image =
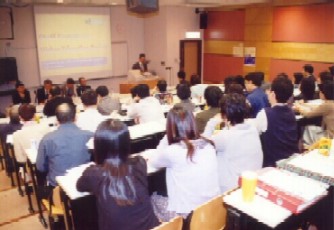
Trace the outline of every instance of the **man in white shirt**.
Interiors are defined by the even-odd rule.
[[[81,100],[84,106],[85,111],[77,114],[77,118],[76,123],[78,127],[84,130],[86,130],[94,132],[96,131],[97,127],[101,122],[107,118],[108,117],[104,116],[98,112],[97,107],[97,95],[95,91],[89,89],[84,92],[81,96]]]
[[[152,121],[158,121],[164,119],[164,113],[161,105],[160,104],[159,100],[149,95],[149,88],[147,84],[140,84],[136,86],[136,95],[134,98],[135,103],[129,105],[128,109],[127,114],[130,118],[134,118],[136,122],[140,123],[144,123]]]
[[[36,106],[29,104],[22,104],[19,108],[19,115],[23,123],[22,129],[17,131],[13,135],[13,141],[15,157],[18,163],[26,163],[27,157],[25,150],[34,147],[39,147],[37,146],[32,146],[32,143],[35,144],[39,142],[45,134],[46,134],[50,131],[50,127],[46,123],[38,124],[35,120]]]

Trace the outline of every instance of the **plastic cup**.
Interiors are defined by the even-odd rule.
[[[255,172],[249,171],[244,171],[241,176],[242,180],[242,198],[244,202],[251,202],[254,200],[255,192],[257,181],[257,175]]]

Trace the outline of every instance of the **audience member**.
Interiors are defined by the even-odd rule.
[[[331,73],[327,71],[324,71],[319,73],[319,78],[317,79],[318,83],[318,84],[322,84],[326,82],[332,82],[334,81],[334,77]]]
[[[334,65],[333,65],[328,68],[333,78],[334,78]]]
[[[81,96],[81,100],[83,104],[84,108],[84,112],[78,113],[76,121],[77,126],[83,130],[88,130],[94,132],[95,132],[98,126],[101,122],[107,118],[97,111],[97,95],[95,91],[90,89],[84,92]]]
[[[164,113],[160,104],[158,100],[150,95],[149,90],[149,88],[147,84],[139,84],[135,89],[136,96],[134,98],[135,103],[130,104],[128,108],[127,114],[129,117],[134,119],[140,123],[144,123],[152,121],[159,121],[163,119],[164,119]]]
[[[255,121],[257,128],[261,135],[262,148],[263,150],[264,158],[263,167],[275,166],[276,161],[287,158],[293,154],[298,152],[298,137],[297,124],[294,112],[292,110],[287,104],[287,102],[292,95],[294,87],[292,81],[285,75],[279,75],[272,81],[271,90],[268,96],[271,107],[262,109],[258,114]]]
[[[62,91],[62,96],[65,97],[72,97],[76,96],[76,93],[74,88],[75,84],[75,80],[74,82],[73,78],[69,78],[66,80],[66,84],[63,86]]]
[[[316,80],[316,79],[314,75],[313,76],[314,71],[314,67],[313,66],[309,64],[305,64],[303,67],[304,73],[304,77],[306,78],[310,78],[314,80],[315,82]]]
[[[270,106],[269,103],[268,98],[263,89],[259,88],[262,84],[263,78],[261,74],[258,74],[261,72],[251,72],[245,76],[245,86],[248,93],[247,98],[248,102],[250,103],[251,109],[250,116],[251,118],[255,118],[259,111],[262,109]]]
[[[139,54],[139,58],[138,63],[137,61],[134,65],[133,63],[132,69],[135,70],[140,70],[141,73],[147,72],[148,71],[148,67],[147,66],[148,62],[146,60],[146,55],[144,53],[140,53],[142,54]]]
[[[62,97],[61,94],[61,90],[59,86],[53,86],[50,91],[51,98],[47,101],[43,109],[43,113],[47,116],[49,117],[51,116],[55,116],[56,112],[56,108],[59,107],[57,106],[63,103],[68,103],[73,104],[72,98],[68,97]]]
[[[190,82],[191,88],[190,86],[191,94],[191,98],[197,100],[199,102],[201,102],[203,97],[204,97],[204,92],[207,85],[203,84],[201,84],[201,77],[199,75],[195,74],[193,74],[190,78]]]
[[[48,79],[44,81],[43,87],[37,89],[36,94],[37,102],[38,104],[42,104],[47,103],[45,102],[51,98],[51,96],[50,91],[52,87],[52,81]]]
[[[50,131],[50,127],[46,123],[40,124],[35,120],[36,109],[35,105],[29,104],[22,104],[19,108],[18,112],[23,124],[22,128],[13,134],[13,142],[15,157],[17,162],[24,164],[27,160],[26,149],[37,147],[33,145],[39,142],[45,134],[46,134]]]
[[[167,91],[167,84],[166,80],[159,80],[157,83],[157,88],[156,86],[157,91],[154,95],[155,98],[159,100],[160,104],[171,104],[173,101],[173,95]]]
[[[58,129],[45,135],[42,139],[39,145],[36,163],[37,170],[47,173],[47,180],[52,187],[58,185],[54,177],[64,175],[68,169],[89,162],[91,157],[85,143],[93,136],[92,132],[79,129],[74,123],[76,111],[74,104],[64,103],[57,107],[56,112],[56,116],[59,123]]]
[[[17,82],[16,85],[16,90],[13,92],[12,97],[12,101],[14,105],[16,104],[31,103],[31,101],[30,92],[26,89],[24,84],[21,82]]]
[[[219,102],[223,94],[222,90],[217,86],[209,86],[205,89],[204,94],[204,98],[205,98],[208,109],[203,111],[196,114],[196,119],[195,117],[196,123],[197,128],[200,134],[204,131],[204,130],[208,120],[218,114],[220,110],[219,106]]]
[[[304,77],[303,73],[299,72],[296,72],[293,74],[294,78],[294,82],[295,88],[297,85],[297,87],[299,86],[301,82]]]
[[[188,82],[186,79],[186,73],[182,68],[177,74],[177,75],[179,82],[178,84],[186,84],[190,86],[189,80]]]
[[[167,115],[166,135],[160,142],[157,148],[157,153],[148,160],[148,164],[154,167],[159,168],[166,167],[166,178],[168,198],[163,197],[158,195],[152,196],[153,203],[157,215],[161,220],[165,221],[177,215],[181,215],[184,217],[190,213],[193,209],[214,197],[220,194],[218,182],[218,173],[216,151],[212,142],[204,138],[200,138],[199,134],[196,128],[195,121],[192,113],[180,106],[174,106]],[[165,207],[167,204],[166,200],[168,200],[168,207]]]
[[[313,142],[318,140],[321,136],[327,136],[330,138],[334,138],[334,83],[330,81],[327,81],[319,87],[320,91],[320,99],[324,100],[324,103],[310,110],[306,109],[302,109],[304,108],[299,106],[298,108],[297,108],[302,115],[308,118],[311,117],[322,116],[322,125],[324,132],[319,133],[319,135],[315,133],[315,138],[313,138]]]
[[[234,83],[230,84],[228,88],[225,88],[225,94],[229,94],[236,93],[242,95],[244,95],[244,90],[242,86],[243,85],[241,85],[237,83]]]
[[[184,84],[179,84],[177,87],[177,95],[180,100],[180,102],[175,105],[179,105],[182,106],[186,109],[191,112],[194,112],[195,110],[195,104],[190,100],[191,92],[191,91],[188,85]]]
[[[91,86],[87,85],[87,81],[84,77],[80,77],[79,80],[79,84],[76,89],[77,95],[79,98],[82,94],[82,93],[89,89],[91,89]]]
[[[130,136],[127,126],[123,123],[117,120],[108,119],[102,122],[98,127],[94,137],[94,157],[96,164],[87,168],[77,182],[77,187],[79,191],[86,191],[94,194],[97,198],[97,203],[99,219],[99,229],[124,229],[149,230],[159,224],[158,220],[154,214],[148,191],[147,170],[146,161],[141,157],[129,157],[130,153]]]
[[[302,92],[293,99],[296,100],[302,100],[305,102],[316,99],[316,95],[315,88],[316,90],[316,85],[315,81],[311,78],[303,78],[300,84],[300,92]]]
[[[249,107],[247,103],[244,95],[236,93],[233,93],[224,95],[220,103],[221,114],[210,119],[208,122],[203,135],[209,137],[213,134],[215,127],[223,121],[225,123],[225,127],[219,133],[214,135],[210,138],[214,143],[217,152],[218,170],[220,189],[222,193],[232,189],[238,187],[238,181],[239,177],[243,171],[252,170],[257,170],[262,168],[263,160],[263,154],[260,139],[256,127],[250,123],[245,123],[245,119],[248,114]],[[241,140],[243,144],[239,144]]]
[[[111,96],[107,87],[105,86],[98,86],[96,89],[96,93],[98,96],[98,101],[97,108],[98,112],[102,114],[103,115],[109,115],[115,110],[120,110],[121,108],[121,106],[120,101],[118,97]]]
[[[236,82],[234,76],[227,76],[224,80],[224,93],[227,93],[229,89],[229,87],[231,84],[235,84]]]

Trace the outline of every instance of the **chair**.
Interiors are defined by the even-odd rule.
[[[224,229],[226,222],[226,216],[227,212],[225,207],[223,205],[223,197],[224,196],[220,195],[216,197],[194,209],[192,215],[190,222],[190,230],[217,230]]]
[[[182,230],[183,220],[183,218],[179,216],[174,218],[168,222],[164,222],[158,226],[150,230]]]

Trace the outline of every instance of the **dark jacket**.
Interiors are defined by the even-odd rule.
[[[45,102],[49,97],[50,94],[45,92],[45,91],[44,87],[40,87],[42,88],[37,89],[36,95],[37,101],[37,103],[45,103]]]
[[[15,90],[12,95],[12,98],[13,104],[31,103],[31,100],[30,93],[27,89],[26,91],[25,89],[24,96],[22,99],[19,94],[16,90]]]
[[[67,97],[56,96],[48,101],[45,105],[43,109],[43,113],[47,116],[55,116],[55,113],[57,106],[63,103],[68,103],[73,104],[73,102],[71,98]]]

